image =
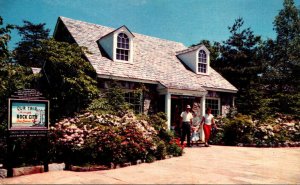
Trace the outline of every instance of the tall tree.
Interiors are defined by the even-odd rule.
[[[89,62],[84,59],[84,51],[85,49],[75,44],[71,44],[64,42],[59,42],[51,39],[41,41],[41,47],[35,50],[34,51],[34,55],[38,55],[42,62],[45,64],[42,69],[42,76],[40,82],[40,86],[41,90],[51,101],[52,118],[56,119],[62,116],[66,116],[71,114],[87,105],[88,102],[98,95],[98,91],[96,78],[97,76],[95,71]]]
[[[300,46],[300,10],[296,8],[293,0],[284,0],[283,8],[275,18],[274,23],[274,29],[278,35],[274,41],[270,40],[266,46],[266,53],[268,53],[269,65],[268,70],[266,74],[266,79],[270,85],[269,88],[269,93],[274,99],[273,103],[273,107],[276,107],[279,112],[287,113],[296,115],[300,116]]]
[[[38,56],[34,55],[34,54],[33,50],[40,47],[41,45],[41,41],[48,38],[50,30],[45,28],[45,23],[35,24],[32,23],[28,21],[24,20],[23,22],[23,26],[18,26],[16,27],[20,36],[22,37],[21,41],[17,43],[17,46],[15,50],[15,58],[14,58],[16,62],[24,66],[31,67],[41,67],[43,64]]]
[[[3,20],[1,16],[0,17],[0,124],[5,120],[7,119],[7,108],[8,98],[11,94],[14,91],[23,88],[26,84],[26,69],[23,67],[16,64],[12,62],[12,53],[9,51],[8,46],[8,42],[9,42],[11,38],[10,33],[14,26],[9,24],[5,26],[3,26]]]
[[[263,88],[260,84],[261,75],[265,67],[259,57],[260,52],[261,48],[261,40],[260,36],[256,36],[250,28],[243,29],[244,22],[242,18],[238,18],[232,26],[228,28],[231,34],[228,40],[227,40],[221,44],[220,51],[221,55],[216,61],[212,63],[212,67],[222,74],[227,80],[237,87],[239,91],[238,91],[236,104],[238,109],[241,113],[251,113],[255,115],[262,113],[262,110],[265,110],[265,101],[262,105],[263,95],[262,90]]]
[[[9,42],[11,38],[10,33],[12,28],[13,30],[13,26],[11,25],[6,25],[4,28],[3,23],[3,18],[0,16],[0,48],[0,61],[1,67],[7,61],[10,55],[8,47],[8,42]]]

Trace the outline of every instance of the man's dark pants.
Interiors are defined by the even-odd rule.
[[[181,143],[182,145],[185,139],[186,136],[187,138],[187,146],[190,146],[190,141],[191,131],[191,127],[189,122],[183,122],[182,127]]]

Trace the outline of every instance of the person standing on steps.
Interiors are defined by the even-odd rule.
[[[181,113],[180,118],[180,126],[182,130],[181,141],[181,145],[183,145],[183,143],[185,140],[186,137],[187,139],[187,146],[190,147],[191,132],[191,128],[193,116],[191,112],[190,111],[191,108],[190,105],[187,105],[186,110]]]
[[[211,113],[211,108],[207,108],[205,116],[203,116],[201,123],[202,126],[203,124],[203,128],[205,137],[205,146],[208,147],[209,145],[208,143],[210,138],[212,126],[216,127],[214,119],[214,117]]]

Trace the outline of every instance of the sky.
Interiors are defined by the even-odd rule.
[[[52,34],[56,24],[58,16],[62,16],[83,21],[110,27],[115,28],[125,25],[133,32],[179,42],[183,43],[186,46],[199,43],[202,39],[221,42],[229,38],[230,34],[228,30],[228,26],[232,26],[235,20],[241,16],[244,20],[244,28],[251,27],[255,35],[261,35],[263,39],[271,38],[275,38],[276,34],[273,28],[273,22],[275,17],[283,6],[283,0],[0,0],[0,15],[4,20],[4,24],[11,24],[22,25],[22,20],[27,20],[33,23],[46,23],[46,27],[50,29]],[[21,41],[16,31],[12,31],[12,39],[9,45],[10,49],[14,48],[16,42]],[[300,0],[294,0],[297,7],[300,8]]]

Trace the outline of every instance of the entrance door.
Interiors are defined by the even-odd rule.
[[[200,108],[201,102],[201,98],[199,97],[190,96],[186,96],[172,95],[171,98],[171,128],[179,127],[180,118],[180,114],[184,111],[187,105],[189,105],[191,106],[193,111],[200,115],[201,111],[201,106]]]

